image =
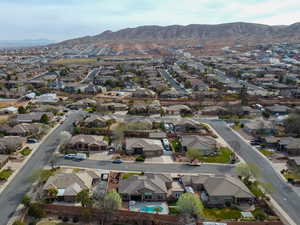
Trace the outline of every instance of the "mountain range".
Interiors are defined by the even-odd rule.
[[[193,24],[185,26],[178,25],[166,26],[142,26],[134,28],[128,28],[113,32],[109,30],[95,36],[89,36],[65,41],[59,44],[73,45],[82,44],[118,43],[161,43],[186,42],[212,43],[229,41],[250,42],[263,42],[286,41],[300,41],[300,23],[296,23],[291,25],[274,26],[259,24],[238,22],[236,23],[230,23],[214,25],[209,25]]]
[[[0,40],[0,48],[19,48],[28,47],[39,46],[52,44],[55,42],[47,39],[33,39],[31,40]]]

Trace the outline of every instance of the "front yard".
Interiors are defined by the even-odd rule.
[[[212,208],[214,209],[205,208],[203,212],[204,213],[204,217],[209,220],[218,220],[216,221],[223,220],[236,220],[241,218],[241,214],[240,210],[234,209],[224,208],[226,209],[218,209]]]
[[[31,155],[29,154],[33,151],[28,147],[26,147],[19,152],[24,156],[26,156]]]
[[[202,156],[197,159],[201,162],[208,163],[218,163],[227,164],[231,163],[232,158],[233,154],[231,150],[227,148],[220,148],[219,153],[217,155],[213,156]]]
[[[12,175],[14,171],[10,169],[7,169],[0,171],[0,180],[6,180],[4,181],[8,180],[8,178]]]

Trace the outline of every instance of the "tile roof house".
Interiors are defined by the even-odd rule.
[[[176,121],[175,128],[175,132],[182,133],[198,133],[202,131],[204,131],[204,126],[198,123],[186,120],[181,120],[177,122]]]
[[[187,176],[187,175],[182,177],[182,183],[187,187],[192,187],[196,191],[201,193],[201,198],[207,207],[223,207],[238,206],[242,204],[247,204],[252,205],[255,199],[255,197],[242,181],[235,177],[230,176],[208,175],[203,175],[193,176],[195,175]]]
[[[289,107],[282,105],[276,105],[267,107],[266,106],[266,110],[272,114],[273,115],[284,115],[288,114],[291,109]]]
[[[142,176],[136,176],[138,175],[131,176],[127,179],[123,179],[119,181],[118,191],[122,197],[126,201],[132,201],[130,200],[139,201],[166,201],[168,196],[168,189],[170,189],[172,185],[172,179],[169,175],[155,174],[145,174]]]
[[[218,146],[217,141],[213,138],[205,136],[191,135],[183,135],[185,136],[181,136],[181,145],[183,149],[182,150],[186,152],[187,151],[190,149],[195,149],[200,151],[202,155],[208,155],[216,153],[218,150]]]
[[[163,147],[161,140],[150,139],[144,138],[127,138],[125,142],[126,148],[126,153],[129,154],[139,154],[144,156],[147,157],[161,156],[163,153],[164,148]]]
[[[288,137],[281,137],[279,143],[279,150],[282,151],[286,152],[288,155],[293,156],[300,156],[300,138]]]
[[[252,135],[270,134],[274,134],[275,133],[275,129],[272,123],[272,122],[264,120],[251,120],[251,121],[244,123],[244,127],[243,130],[248,133]]]
[[[81,135],[83,134],[79,135],[73,136],[68,144],[68,148],[77,150],[78,151],[97,151],[106,150],[108,146],[108,142],[104,140],[104,137],[102,136],[90,135]]]
[[[41,133],[42,129],[40,124],[35,123],[31,124],[27,123],[20,123],[11,128],[6,131],[8,135],[22,136],[24,137],[32,135],[37,135]]]
[[[25,143],[25,139],[21,137],[17,136],[6,136],[1,138],[0,139],[0,154],[9,154],[15,152],[19,150],[23,147]]]
[[[165,107],[165,110],[167,114],[174,115],[180,115],[182,113],[192,113],[192,112],[191,108],[186,105],[170,105],[172,106]]]
[[[44,114],[48,115],[49,118],[52,119],[54,115],[52,113],[48,112],[32,112],[30,113],[22,114],[18,114],[15,119],[16,122],[19,123],[28,123],[39,122]]]
[[[45,199],[49,199],[68,202],[76,202],[76,196],[80,191],[88,189],[90,190],[97,179],[98,175],[92,171],[83,171],[85,172],[73,173],[59,173],[49,178],[43,187],[43,195]],[[51,189],[52,187],[58,191],[56,197],[49,196],[49,191],[47,190]]]
[[[90,116],[85,119],[82,124],[84,127],[93,128],[102,128],[106,127],[108,123],[107,123],[110,118],[109,117],[101,116],[93,114],[93,115]]]

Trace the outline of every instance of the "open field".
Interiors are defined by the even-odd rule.
[[[97,59],[95,58],[76,58],[72,59],[60,59],[53,61],[54,64],[58,64],[62,65],[67,64],[82,64],[93,63],[97,62]]]

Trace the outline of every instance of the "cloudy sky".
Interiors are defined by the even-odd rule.
[[[0,19],[1,23],[0,36],[0,40],[12,40],[45,38],[58,41],[82,36],[98,34],[106,30],[111,30],[113,31],[128,27],[134,27],[142,25],[168,25],[179,24],[183,25],[192,24],[213,24],[242,21],[268,24],[273,25],[285,25],[300,22],[300,7],[299,0],[0,0]]]

